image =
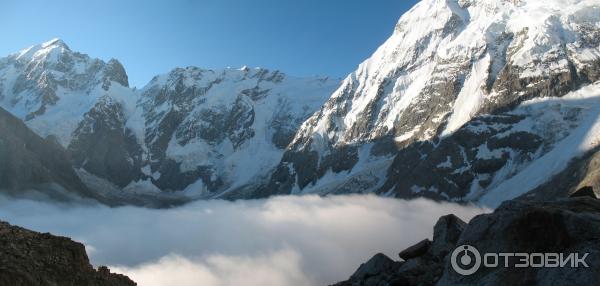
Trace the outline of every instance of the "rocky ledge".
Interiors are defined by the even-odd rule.
[[[356,271],[347,281],[339,282],[335,286],[401,285],[594,285],[600,281],[600,201],[593,196],[582,193],[572,197],[546,202],[518,200],[506,201],[492,213],[480,215],[474,218],[467,224],[454,215],[442,216],[434,227],[433,241],[426,239],[399,253],[401,261],[395,261],[383,254],[378,254],[362,265]],[[565,267],[544,268],[540,267],[517,268],[513,266],[517,261],[509,259],[509,267],[486,267],[482,265],[474,274],[466,276],[458,274],[451,266],[451,254],[457,246],[468,245],[475,247],[482,256],[486,253],[569,253],[588,254],[585,261],[589,268],[581,267],[577,268]],[[504,266],[503,260],[498,264]]]
[[[84,245],[68,238],[55,236],[48,233],[39,233],[11,225],[5,222],[0,222],[0,285],[11,285],[15,286],[26,285],[83,285],[96,286],[105,285],[116,286],[137,284],[126,276],[112,273],[107,267],[102,266],[95,270],[90,263]]]

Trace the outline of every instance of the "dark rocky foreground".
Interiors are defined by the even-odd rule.
[[[492,213],[477,216],[467,224],[453,215],[442,216],[434,227],[433,241],[424,240],[398,254],[403,261],[395,261],[383,254],[377,254],[367,262],[361,265],[347,281],[339,282],[335,286],[401,285],[598,285],[600,278],[600,201],[585,189],[572,197],[546,202],[518,200],[508,201],[504,203]],[[472,245],[482,254],[487,253],[574,253],[590,253],[585,260],[589,268],[558,267],[554,268],[519,268],[511,267],[519,261],[509,260],[509,268],[502,267],[488,268],[482,266],[474,274],[467,276],[459,275],[451,266],[451,254],[457,246]],[[505,263],[501,259],[500,266]]]
[[[64,285],[81,286],[86,285],[93,286],[107,285],[111,286],[132,285],[137,285],[126,276],[112,273],[105,266],[94,269],[90,263],[83,245],[68,238],[55,236],[47,233],[39,233],[11,225],[5,222],[0,222],[0,285],[24,286],[29,285]]]

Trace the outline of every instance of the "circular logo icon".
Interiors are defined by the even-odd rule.
[[[469,275],[473,274],[478,270],[481,265],[481,256],[479,252],[475,247],[468,245],[461,245],[454,250],[451,256],[451,263],[452,267],[458,274],[465,275]]]

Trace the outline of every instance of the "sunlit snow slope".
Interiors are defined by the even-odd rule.
[[[475,199],[491,190],[497,199],[513,197],[501,188],[500,184],[525,170],[529,164],[547,156],[552,150],[570,158],[576,154],[559,148],[577,148],[561,141],[575,135],[573,129],[590,127],[587,116],[594,116],[596,110],[579,110],[578,104],[556,103],[559,98],[583,88],[586,97],[594,98],[596,86],[585,87],[600,79],[600,0],[537,1],[470,0],[423,0],[401,17],[392,35],[374,54],[347,77],[323,108],[304,123],[272,176],[267,188],[270,193],[327,193],[372,192],[401,197],[423,196],[451,200]],[[536,98],[548,98],[546,102],[534,100],[526,103],[543,109],[519,105]]]

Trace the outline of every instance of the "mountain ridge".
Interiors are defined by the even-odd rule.
[[[53,135],[68,152],[75,168],[123,189],[153,193],[159,190],[183,191],[191,197],[209,197],[225,191],[232,186],[246,183],[259,176],[279,160],[282,152],[293,136],[298,125],[322,104],[337,85],[337,81],[326,77],[292,77],[281,72],[260,68],[251,68],[210,70],[195,67],[177,68],[154,78],[142,89],[129,88],[127,72],[118,60],[112,59],[107,62],[73,51],[59,38],[44,43],[30,47],[0,60],[0,105],[24,121],[30,128],[43,137]],[[265,158],[258,160],[252,156],[258,152]]]
[[[440,150],[435,166],[422,165],[420,177],[400,172],[398,163],[406,163],[406,170],[415,169],[443,140],[464,136],[477,138],[478,134],[461,132],[468,124],[479,117],[506,114],[539,98],[560,98],[598,81],[599,45],[597,38],[599,22],[597,1],[570,1],[568,6],[561,1],[538,2],[534,1],[441,1],[422,1],[401,17],[392,36],[352,74],[347,77],[323,108],[304,123],[268,184],[273,193],[286,194],[314,192],[335,193],[357,184],[356,192],[366,191],[407,198],[424,195],[426,189],[436,199],[463,200],[470,189],[486,191],[498,171],[511,164],[526,166],[532,161],[513,158],[514,154],[498,154],[489,159],[501,160],[483,173],[470,171],[474,155],[485,155],[486,149],[470,151],[464,148],[482,147],[444,144],[449,150]],[[447,155],[453,158],[449,170],[459,172],[440,175],[438,185],[423,182],[431,172],[441,173]],[[534,142],[539,134],[522,129],[524,135]],[[364,177],[373,167],[388,164],[387,168]],[[535,156],[537,149],[522,152],[519,156]],[[504,119],[497,117],[498,122],[488,122],[487,125],[501,124]],[[516,122],[504,124],[506,129]],[[405,182],[400,188],[396,182]],[[485,182],[477,188],[478,181]],[[331,163],[341,161],[347,164]]]
[[[134,90],[128,87],[126,71],[116,60],[104,62],[73,52],[60,39],[0,60],[0,104],[27,122],[28,126],[44,137],[50,134],[57,136],[73,158],[74,167],[124,190],[149,193],[176,191],[197,198],[252,198],[283,194],[328,194],[373,192],[381,195],[408,198],[423,196],[442,200],[483,202],[492,205],[523,194],[506,189],[523,182],[524,174],[546,174],[522,186],[535,188],[565,168],[570,161],[596,146],[599,140],[593,135],[600,67],[600,3],[596,0],[547,1],[542,4],[536,1],[470,0],[426,0],[420,2],[400,18],[390,38],[340,84],[326,77],[294,78],[277,71],[250,68],[210,70],[193,67],[179,68],[155,77],[143,88]]]

